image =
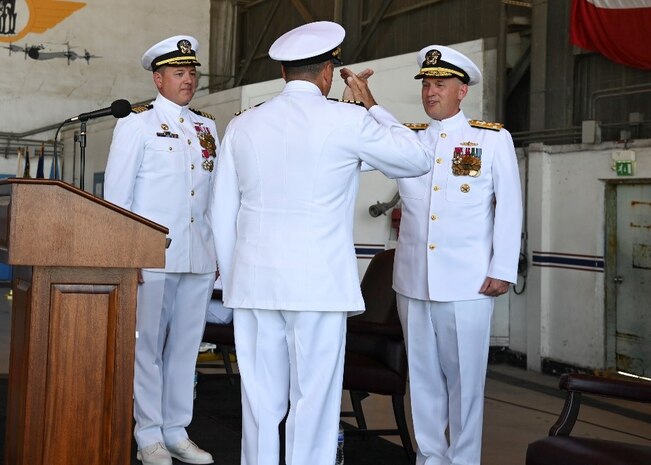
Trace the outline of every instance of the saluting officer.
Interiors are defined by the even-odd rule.
[[[153,80],[159,92],[157,98],[149,105],[135,109],[132,114],[118,122],[114,133],[105,174],[105,196],[107,200],[167,227],[171,241],[166,253],[166,268],[142,270],[142,280],[138,288],[137,311],[137,332],[134,379],[135,421],[135,436],[138,446],[138,459],[146,465],[172,465],[172,456],[187,463],[200,464],[214,463],[212,457],[189,440],[185,428],[192,420],[194,374],[196,359],[204,328],[205,315],[215,279],[216,256],[209,217],[209,201],[218,144],[216,127],[213,116],[187,107],[197,88],[197,40],[189,36],[174,36],[160,42],[149,49],[142,58],[142,66],[153,73]]]
[[[422,79],[422,105],[431,120],[428,127],[418,133],[421,141],[433,149],[435,160],[432,171],[421,177],[397,180],[402,201],[402,217],[394,270],[394,288],[398,294],[398,306],[408,351],[410,388],[415,435],[418,447],[417,465],[480,464],[484,389],[494,297],[507,293],[510,283],[516,283],[522,217],[521,192],[517,162],[511,135],[498,124],[467,120],[459,105],[471,86],[481,81],[481,73],[474,63],[458,51],[439,45],[431,45],[420,50],[417,60],[421,68],[415,79]],[[449,425],[449,444],[445,431]]]
[[[285,455],[288,464],[332,465],[335,461],[342,386],[346,315],[365,310],[360,290],[353,238],[353,218],[361,161],[365,161],[390,177],[422,175],[431,169],[431,156],[415,135],[396,120],[374,100],[364,81],[347,69],[341,71],[361,106],[327,99],[345,32],[337,23],[323,21],[306,24],[284,34],[274,42],[269,51],[270,58],[281,62],[281,74],[287,83],[279,95],[233,119],[226,130],[218,162],[213,209],[214,233],[226,307],[234,308],[235,335],[242,386],[243,427],[242,465],[277,465],[279,452],[278,426],[287,412]]]

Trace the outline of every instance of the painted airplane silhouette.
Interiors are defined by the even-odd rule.
[[[28,56],[32,57],[35,53],[38,56],[40,50],[42,50],[45,48],[42,44],[38,45],[34,45],[28,46],[27,44],[23,47],[16,45],[10,42],[8,46],[1,46],[9,50],[9,54],[10,56],[12,53],[23,52],[25,60]]]
[[[72,60],[83,59],[89,64],[91,58],[103,58],[100,56],[94,55],[85,49],[84,54],[80,54],[71,49],[70,45],[66,44],[67,49],[65,51],[57,52],[44,52],[45,47],[41,44],[28,46],[27,44],[23,47],[10,43],[9,46],[1,46],[9,50],[9,55],[18,52],[23,52],[26,60],[28,56],[35,60],[47,60],[57,58],[66,58],[69,65]]]

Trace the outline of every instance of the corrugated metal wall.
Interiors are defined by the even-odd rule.
[[[268,58],[267,51],[276,38],[292,28],[313,20],[337,20],[347,29],[347,36],[342,46],[344,63],[359,62],[412,52],[432,43],[447,45],[482,38],[497,38],[500,30],[500,9],[503,1],[510,15],[528,15],[532,9],[522,6],[544,4],[547,24],[543,42],[532,47],[545,47],[544,128],[546,138],[540,139],[552,143],[579,142],[581,121],[592,119],[601,120],[603,140],[617,140],[628,131],[631,138],[650,138],[651,132],[651,72],[633,69],[612,63],[601,56],[576,50],[569,42],[570,1],[563,0],[410,0],[238,0],[236,9],[235,84],[247,84],[280,77],[279,65]],[[505,121],[509,129],[516,132],[516,143],[526,143],[535,140],[541,132],[530,134],[529,120],[538,109],[531,107],[530,81],[536,68],[533,64],[513,89],[506,102]],[[519,32],[527,36],[531,31],[524,27]],[[630,113],[638,123],[629,124]],[[547,131],[565,128],[554,134]]]
[[[498,29],[498,2],[482,0],[343,0],[341,4],[341,22],[347,31],[347,36],[342,46],[344,62],[361,62],[416,51],[427,45],[435,43],[448,44],[496,36]],[[330,1],[263,0],[250,2],[239,2],[238,20],[238,43],[237,52],[240,65],[245,63],[247,57],[256,49],[249,67],[242,80],[242,84],[278,78],[280,68],[266,56],[268,49],[275,39],[283,33],[306,22],[306,18],[317,20],[333,20],[336,14],[336,2]],[[375,27],[374,20],[379,11],[386,11]],[[365,45],[360,48],[362,40]]]

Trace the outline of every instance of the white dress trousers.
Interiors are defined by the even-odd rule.
[[[481,443],[483,419],[484,390],[490,335],[490,324],[493,308],[494,298],[452,302],[437,302],[412,299],[398,294],[398,308],[407,346],[413,424],[418,447],[416,465],[479,465],[481,457]],[[449,443],[445,432],[449,425]]]
[[[158,442],[174,445],[188,437],[185,429],[192,420],[193,404],[194,374],[197,356],[204,329],[205,315],[215,277],[214,273],[195,274],[187,273],[162,273],[143,270],[144,283],[138,286],[137,331],[134,378],[134,415],[136,420],[135,437],[140,448]]]
[[[242,400],[242,454],[241,465],[277,465],[280,448],[278,426],[288,411],[288,399],[291,406],[285,427],[285,464],[290,465],[333,465],[335,461],[345,346],[346,312],[311,312],[234,309],[235,338],[243,391]]]

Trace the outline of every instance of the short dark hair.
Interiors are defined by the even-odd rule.
[[[320,63],[315,63],[302,66],[294,67],[284,66],[286,79],[287,81],[303,79],[312,80],[316,78],[322,71],[325,67],[329,61],[325,61]]]

